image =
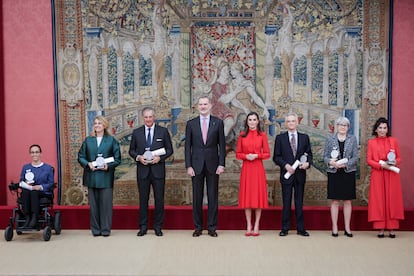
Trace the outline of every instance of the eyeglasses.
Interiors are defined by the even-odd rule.
[[[349,126],[346,124],[337,124],[338,126],[347,127]]]
[[[30,151],[30,154],[40,154],[40,151]]]

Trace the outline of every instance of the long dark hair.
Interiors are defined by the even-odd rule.
[[[381,124],[385,123],[387,126],[387,132],[386,136],[388,137],[391,136],[390,125],[389,127],[389,122],[386,118],[382,117],[381,117],[379,118],[378,118],[373,127],[372,134],[374,136],[378,136],[377,132],[376,131],[380,124]]]
[[[259,113],[254,112],[250,112],[246,117],[244,125],[244,132],[242,136],[243,138],[247,136],[249,132],[248,120],[249,116],[255,115],[258,120],[258,125],[257,127],[258,133],[260,136],[262,132],[264,132],[263,126],[262,126],[260,118],[258,114]]]

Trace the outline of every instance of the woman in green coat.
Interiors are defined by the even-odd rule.
[[[85,139],[78,153],[78,161],[84,169],[83,180],[83,185],[88,186],[88,193],[90,208],[90,223],[93,236],[109,236],[111,231],[112,223],[113,191],[114,177],[115,167],[121,163],[121,156],[119,142],[108,132],[109,122],[102,116],[97,116],[94,120],[93,130],[89,136]]]

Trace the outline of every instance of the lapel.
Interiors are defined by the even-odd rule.
[[[208,140],[210,135],[215,127],[216,125],[216,121],[214,117],[210,115],[209,126],[208,125],[207,140]]]
[[[195,123],[196,123],[195,125],[197,133],[198,133],[200,138],[202,139],[201,121],[201,116],[197,116],[199,117],[196,117]],[[208,133],[207,136],[208,138]],[[211,122],[211,119],[210,120]]]

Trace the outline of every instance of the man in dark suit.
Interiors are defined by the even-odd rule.
[[[284,133],[277,135],[275,141],[273,161],[280,167],[280,180],[282,188],[283,205],[282,216],[282,227],[279,236],[287,236],[290,228],[290,219],[291,207],[292,191],[294,191],[295,210],[297,234],[304,236],[309,236],[309,233],[304,229],[303,204],[304,188],[306,180],[306,169],[310,168],[313,159],[309,137],[308,135],[297,132],[298,120],[298,116],[294,113],[289,113],[284,120],[288,131]],[[293,166],[296,160],[300,160],[303,155],[306,155],[306,161],[300,163],[296,170]]]
[[[195,229],[193,233],[193,237],[201,236],[203,228],[202,207],[203,201],[204,181],[206,181],[207,188],[208,210],[208,217],[207,226],[208,234],[213,237],[217,237],[218,201],[218,189],[219,175],[224,172],[225,160],[225,144],[224,125],[222,120],[209,114],[212,107],[209,97],[203,96],[198,99],[198,108],[200,115],[193,119],[188,121],[186,126],[185,145],[185,165],[187,170],[187,174],[192,177],[193,199],[193,218]]]
[[[139,214],[139,231],[136,236],[143,236],[147,233],[148,225],[148,203],[150,191],[150,186],[152,185],[155,202],[154,219],[154,228],[156,236],[163,236],[162,227],[164,219],[164,203],[165,181],[165,160],[174,153],[169,132],[166,128],[155,124],[155,110],[151,107],[145,107],[142,111],[142,116],[144,121],[144,125],[134,130],[130,144],[129,155],[136,160],[137,168],[137,177],[140,207]],[[160,149],[165,149],[165,153],[157,154],[153,156],[148,156],[143,154]]]

